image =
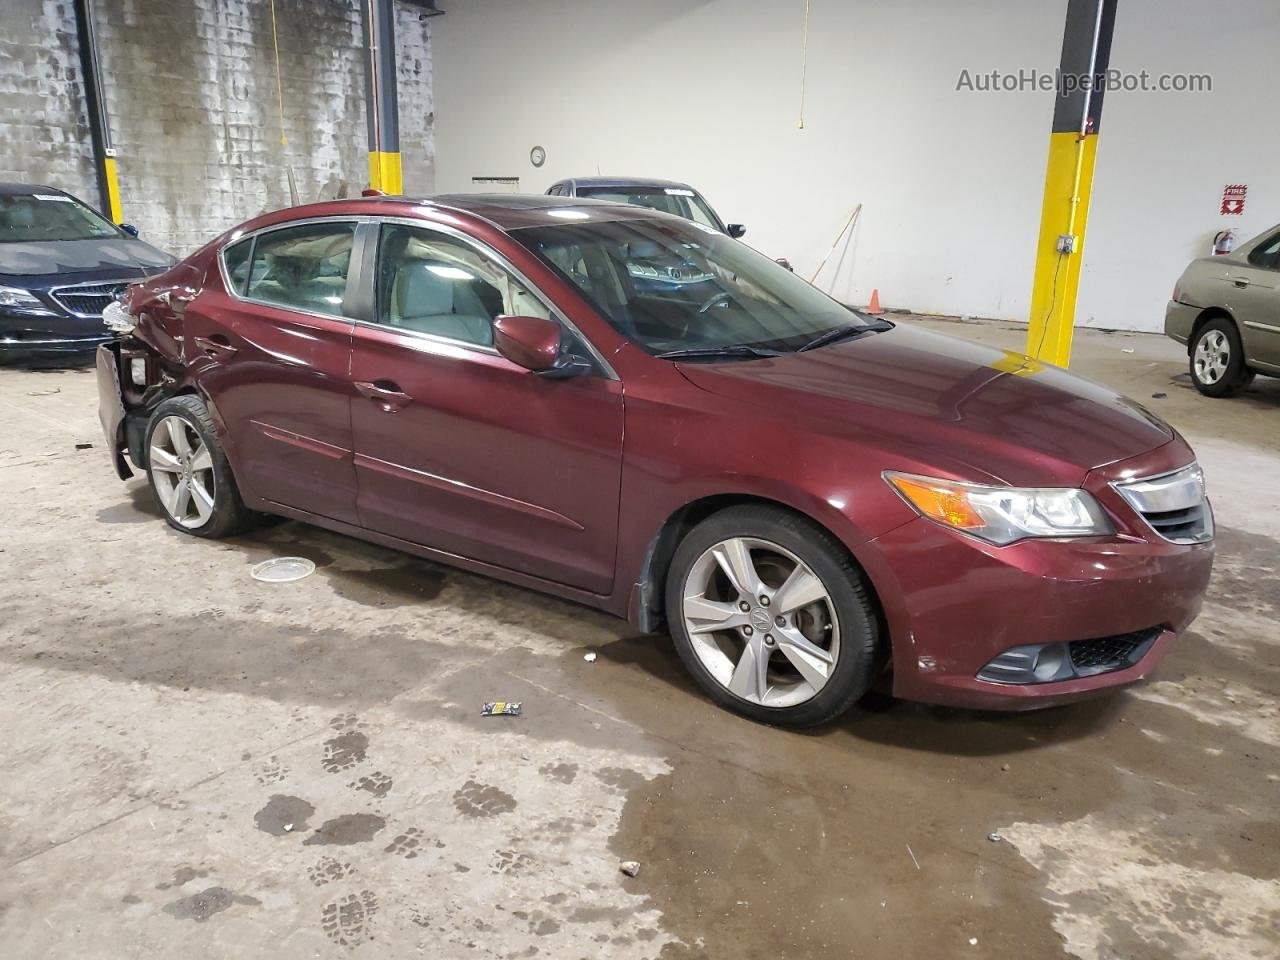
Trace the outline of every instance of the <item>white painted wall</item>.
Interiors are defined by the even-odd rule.
[[[804,0],[655,0],[640,6],[615,0],[448,0],[448,15],[432,21],[438,191],[470,191],[472,176],[519,175],[523,192],[540,192],[561,177],[602,173],[667,177],[696,183],[726,219],[748,224],[747,242],[774,256],[787,256],[805,275],[816,266],[857,202],[865,204],[859,227],[818,281],[842,299],[862,303],[876,287],[887,307],[1027,320],[1053,99],[1052,92],[980,93],[955,90],[960,71],[1054,70],[1059,57],[1066,0],[901,0],[813,0],[807,61],[805,126],[798,129]],[[1262,181],[1264,161],[1280,156],[1269,100],[1280,37],[1280,6],[1273,0],[1122,0],[1113,64],[1158,72],[1192,69],[1215,73],[1213,94],[1108,94],[1081,303],[1080,321],[1115,328],[1158,329],[1169,290],[1180,269],[1218,227],[1216,199],[1226,181],[1251,183],[1245,231],[1280,219],[1275,185]],[[536,143],[548,150],[545,167],[533,168],[527,154]]]
[[[1107,94],[1077,315],[1080,325],[1162,331],[1164,308],[1176,280],[1190,259],[1208,254],[1216,231],[1235,226],[1241,242],[1280,222],[1280,111],[1276,108],[1277,64],[1280,59],[1280,4],[1275,0],[1120,0],[1111,65],[1127,71],[1211,73],[1214,81],[1212,94]],[[1224,185],[1249,184],[1245,216],[1218,215]]]

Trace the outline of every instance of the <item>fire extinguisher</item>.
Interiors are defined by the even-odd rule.
[[[1234,248],[1236,241],[1236,234],[1234,228],[1227,228],[1218,232],[1214,237],[1213,250],[1213,255],[1217,256],[1230,254]]]

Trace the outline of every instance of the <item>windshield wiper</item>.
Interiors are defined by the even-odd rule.
[[[878,321],[862,326],[852,326],[838,327],[824,332],[798,348],[796,352],[803,352],[825,346],[842,340],[855,338],[866,333],[881,332],[890,329],[892,325],[884,321]]]
[[[783,356],[784,352],[743,344],[733,344],[724,346],[683,348],[656,354],[659,358],[672,360],[681,359],[731,359],[742,358],[751,359]]]

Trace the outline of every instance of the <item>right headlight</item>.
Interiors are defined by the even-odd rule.
[[[977,484],[888,471],[883,476],[910,505],[927,518],[997,545],[1006,545],[1028,537],[1053,538],[1103,536],[1114,532],[1110,521],[1091,494],[1079,488],[1022,488]]]
[[[32,314],[48,314],[52,313],[45,304],[28,291],[23,289],[4,286],[0,286],[0,308],[6,308]]]

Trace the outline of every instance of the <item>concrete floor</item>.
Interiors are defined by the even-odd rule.
[[[220,544],[182,537],[163,525],[142,482],[118,483],[103,454],[91,373],[0,370],[0,719],[8,746],[0,757],[0,955],[16,958],[223,957],[793,957],[1276,958],[1280,947],[1280,380],[1261,381],[1235,401],[1208,401],[1189,388],[1180,349],[1157,336],[1081,333],[1074,368],[1131,395],[1174,423],[1199,450],[1221,523],[1217,569],[1203,615],[1150,683],[1105,701],[1017,717],[936,710],[875,696],[835,727],[804,735],[757,727],[711,707],[688,683],[666,637],[636,637],[620,620],[291,522]],[[312,557],[319,573],[293,585],[263,585],[248,578],[253,562],[288,553]],[[908,321],[1020,350],[1022,331],[1006,325]],[[523,719],[480,719],[485,699],[523,700]],[[634,880],[618,872],[624,858],[643,863]]]

